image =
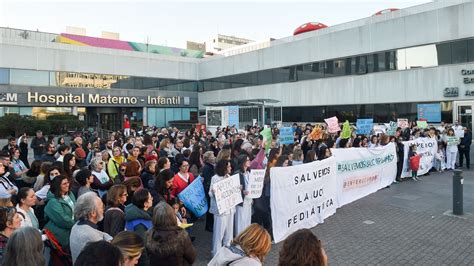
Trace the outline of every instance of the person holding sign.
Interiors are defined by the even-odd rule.
[[[214,216],[213,232],[212,243],[212,256],[216,255],[217,251],[223,246],[229,245],[233,236],[233,224],[235,211],[235,207],[221,214],[219,212],[217,205],[216,198],[214,194],[214,190],[213,185],[218,182],[228,178],[232,170],[231,164],[229,160],[221,160],[216,163],[215,169],[216,174],[212,177],[211,184],[211,188],[209,192],[210,200],[210,211]]]
[[[249,169],[250,165],[250,161],[247,155],[242,154],[237,158],[238,166],[237,173],[239,174],[241,187],[242,187],[242,194],[243,202],[236,206],[236,212],[234,222],[234,235],[237,235],[241,232],[251,224],[252,206],[252,199],[248,197],[249,191],[249,176],[250,174]]]
[[[456,158],[458,151],[459,138],[456,136],[453,128],[449,128],[447,134],[444,138],[444,142],[446,143],[446,150],[447,164],[446,166],[447,170],[454,170],[455,166]]]

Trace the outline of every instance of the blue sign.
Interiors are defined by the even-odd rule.
[[[199,176],[178,195],[179,199],[183,202],[185,207],[198,217],[200,217],[205,214],[208,210],[208,203],[205,194],[203,186],[202,178],[203,177]]]
[[[291,127],[282,127],[281,129],[280,127],[280,132],[279,137],[281,145],[282,144],[290,144],[294,143],[293,130],[293,128]]]
[[[231,126],[235,125],[235,126],[238,130],[239,126],[239,106],[229,106],[228,109],[228,125]]]
[[[356,134],[363,135],[368,135],[371,133],[373,126],[373,119],[357,119],[356,125],[357,129]]]
[[[417,104],[418,121],[419,120],[425,120],[429,122],[441,122],[441,105],[440,103],[436,103],[434,104]]]

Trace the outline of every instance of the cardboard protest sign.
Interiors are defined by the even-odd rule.
[[[338,118],[335,116],[330,118],[324,119],[328,126],[328,132],[331,133],[336,133],[341,130],[338,123]]]
[[[428,126],[427,121],[417,121],[417,127],[421,129],[426,129]]]
[[[231,209],[243,201],[241,193],[241,188],[239,174],[235,174],[218,182],[213,185],[212,189],[214,189],[214,193],[219,214],[222,214]]]
[[[179,199],[184,203],[184,206],[198,217],[204,215],[208,210],[208,204],[203,186],[202,177],[198,176],[194,181],[185,188],[182,192],[178,194]]]
[[[293,128],[291,127],[281,127],[280,130],[279,139],[281,144],[292,144],[294,141],[293,132]]]
[[[393,121],[390,121],[389,126],[387,128],[387,134],[390,136],[394,136],[396,132],[397,127],[397,123]]]
[[[269,150],[271,145],[272,139],[272,133],[270,128],[266,128],[262,130],[260,134],[261,134],[266,141],[265,149],[268,150]]]
[[[313,129],[309,136],[307,137],[311,140],[317,140],[321,139],[323,134],[323,130],[321,126],[320,125],[316,125]]]
[[[371,133],[373,126],[373,119],[357,119],[356,125],[357,129],[356,133],[360,135],[368,135]]]
[[[401,118],[397,119],[397,123],[398,127],[403,128],[401,129],[409,127],[408,119],[404,119]]]
[[[247,196],[250,198],[260,198],[263,188],[263,184],[266,170],[264,169],[253,169],[250,171],[248,189],[249,193]]]
[[[341,134],[341,138],[343,139],[347,139],[351,137],[351,133],[352,133],[350,128],[349,121],[346,120],[343,124],[343,128]]]

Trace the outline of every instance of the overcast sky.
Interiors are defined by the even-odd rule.
[[[228,0],[210,1],[119,1],[102,0],[71,1],[67,0],[57,1],[29,0],[0,0],[0,26],[57,33],[65,32],[66,26],[86,27],[87,35],[99,37],[101,31],[110,31],[120,33],[120,40],[143,42],[148,38],[150,43],[184,48],[187,40],[199,41],[203,42],[218,33],[257,40],[262,40],[270,37],[278,39],[292,35],[294,29],[304,23],[312,21],[321,22],[329,26],[351,21],[370,16],[383,9],[390,8],[403,8],[430,2],[430,0],[367,0],[363,1],[353,0],[308,0],[296,2],[284,1],[232,1]]]

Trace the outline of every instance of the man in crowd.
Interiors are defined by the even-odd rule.
[[[13,148],[18,149],[18,145],[16,143],[16,138],[14,137],[10,137],[8,140],[8,144],[4,146],[2,150],[4,151],[8,151],[9,153]]]
[[[33,138],[30,146],[33,150],[34,154],[34,159],[36,160],[40,160],[42,155],[43,155],[44,151],[45,148],[47,143],[46,139],[43,135],[42,131],[40,130],[36,132],[36,136]]]
[[[93,192],[87,192],[79,197],[74,208],[74,216],[77,223],[72,227],[70,237],[70,246],[73,262],[75,262],[80,253],[86,244],[90,242],[94,242],[102,240],[111,241],[113,237],[99,230],[97,224],[98,222],[102,221],[104,213],[104,207],[100,198]]]
[[[59,158],[58,156],[57,161],[62,162],[63,162],[64,156],[69,153],[70,153],[70,147],[66,145],[63,145],[59,146],[59,147],[57,151],[59,155]]]
[[[55,145],[51,143],[47,145],[47,152],[42,155],[41,159],[44,163],[44,161],[50,162],[52,163],[56,161],[55,155],[56,151]]]

